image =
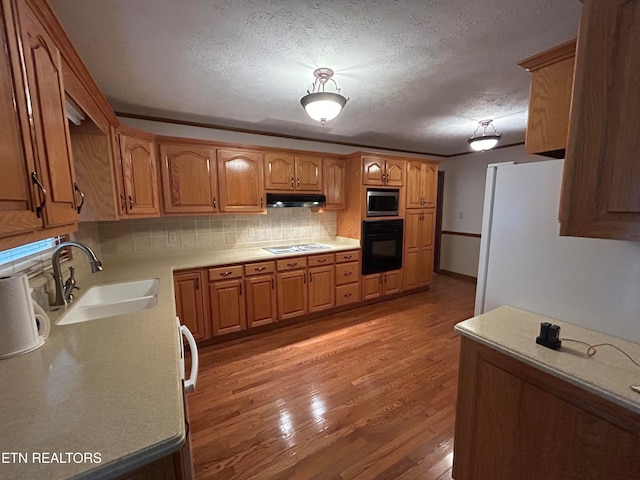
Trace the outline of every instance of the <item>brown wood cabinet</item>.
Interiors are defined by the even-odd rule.
[[[265,209],[264,196],[264,179],[263,154],[256,151],[226,149],[217,151],[218,174],[219,180],[220,212],[261,212]]]
[[[324,310],[335,307],[335,266],[333,264],[329,265],[312,267],[308,268],[308,312],[315,312]]]
[[[437,164],[433,163],[417,162],[407,162],[406,195],[406,209],[427,208],[435,208],[436,204],[437,188]]]
[[[206,282],[204,278],[204,274],[202,270],[194,270],[192,271],[185,271],[174,274],[174,289],[176,305],[176,311],[181,323],[187,326],[192,333],[196,341],[204,340],[210,338],[212,334],[211,327],[208,315],[208,304],[206,288]]]
[[[265,153],[264,157],[265,169],[265,189],[270,190],[293,191],[322,191],[322,158],[317,156],[305,155],[300,155],[283,152],[276,153]]]
[[[435,230],[435,209],[424,209],[422,210],[407,210],[405,218],[404,253],[404,288],[409,289],[427,286],[431,282],[433,267],[433,246]]]
[[[324,191],[326,198],[325,210],[339,210],[346,208],[346,191],[345,193],[347,170],[345,160],[339,159],[323,158],[323,173]]]
[[[638,241],[640,237],[640,164],[638,160],[638,141],[640,133],[640,91],[636,86],[640,71],[640,56],[637,51],[640,40],[640,0],[585,1],[579,32],[568,143],[564,168],[560,215],[560,235],[566,235]]]
[[[283,320],[300,316],[306,314],[308,310],[307,277],[306,265],[304,269],[297,269],[286,271],[277,272],[278,319]]]
[[[158,139],[160,152],[162,180],[162,188],[164,212],[180,214],[199,213],[216,213],[218,209],[217,181],[215,148],[205,146],[175,143],[171,143],[164,139]]]
[[[595,480],[640,478],[640,416],[586,391],[467,338],[463,336],[461,344],[455,435],[453,477],[457,480],[549,480],[566,479]]]
[[[250,328],[275,322],[277,321],[277,300],[275,284],[275,273],[267,273],[269,274],[251,276],[245,279],[246,295],[247,326]]]
[[[563,159],[567,143],[576,47],[576,41],[574,40],[536,55],[520,62],[520,66],[531,72],[531,83],[528,118],[528,123],[526,132],[525,149],[527,153],[540,154]]]
[[[209,282],[210,319],[211,318],[213,336],[217,336],[240,331],[247,329],[245,299],[242,278],[228,280]]]
[[[118,131],[121,173],[122,182],[120,195],[124,196],[124,208],[126,216],[141,217],[148,217],[159,216],[160,210],[158,189],[157,154],[153,136],[133,129],[121,127]]]
[[[367,275],[362,277],[362,288],[363,292],[362,296],[363,300],[369,300],[383,296],[401,292],[403,290],[402,281],[402,270],[395,270],[387,272]]]
[[[367,156],[362,156],[362,176],[364,185],[373,186],[379,186],[400,187],[404,185],[404,174],[406,161],[402,160],[386,158],[378,156]]]

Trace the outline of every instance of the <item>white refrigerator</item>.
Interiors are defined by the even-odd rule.
[[[476,315],[504,305],[510,305],[611,335],[640,343],[640,243],[559,236],[558,212],[562,177],[563,159],[521,164],[494,164],[488,165],[475,310]]]

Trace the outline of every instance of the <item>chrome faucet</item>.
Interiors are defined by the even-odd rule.
[[[76,247],[82,251],[88,256],[91,266],[92,273],[98,272],[103,270],[101,262],[97,258],[92,249],[85,245],[78,242],[70,241],[59,244],[54,250],[52,256],[53,273],[56,290],[55,297],[54,306],[59,306],[66,305],[72,297],[72,290],[80,288],[77,287],[74,275],[74,267],[70,267],[70,277],[64,283],[60,263],[60,258],[62,250],[66,247]]]

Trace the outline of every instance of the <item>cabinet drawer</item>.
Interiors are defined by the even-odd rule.
[[[283,259],[277,261],[277,271],[283,271],[302,268],[306,268],[307,264],[307,260],[306,257],[297,257],[293,258]]]
[[[351,250],[353,251],[340,252],[335,254],[335,262],[338,263],[358,261],[360,258],[360,250]]]
[[[275,272],[275,262],[271,261],[265,262],[259,262],[255,263],[245,264],[244,269],[245,276],[249,276],[253,275],[271,273]]]
[[[360,301],[359,300],[360,286],[359,282],[351,284],[336,286],[336,306],[340,306]]]
[[[326,254],[322,255],[317,255],[307,257],[309,267],[333,264],[335,260],[334,254]]]
[[[351,263],[338,264],[336,267],[336,285],[342,285],[357,282],[359,281],[359,262],[349,262]]]
[[[219,267],[213,268],[209,268],[208,271],[209,282],[229,279],[240,278],[243,276],[243,265],[232,265],[234,266]]]

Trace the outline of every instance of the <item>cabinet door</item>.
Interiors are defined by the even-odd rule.
[[[404,173],[406,162],[403,160],[386,160],[386,179],[385,186],[395,186],[400,187],[404,185]]]
[[[211,318],[214,336],[222,335],[247,329],[245,310],[245,298],[243,292],[243,279],[235,279],[233,280],[209,283],[209,291]]]
[[[367,300],[376,298],[382,296],[383,292],[383,273],[374,274],[363,276],[362,288],[363,290],[363,300]]]
[[[640,40],[640,0],[585,1],[582,13],[575,72],[568,145],[564,167],[560,217],[561,223],[560,234],[636,241],[640,240],[640,162],[638,158],[638,141],[640,134],[640,90],[636,87],[640,66],[638,47]]]
[[[423,200],[422,205],[427,208],[435,208],[437,201],[437,189],[438,167],[434,164],[423,164],[422,197]]]
[[[383,292],[385,296],[390,294],[402,292],[402,270],[395,270],[397,271],[384,272],[384,288]]]
[[[22,32],[22,42],[29,94],[37,152],[38,173],[46,191],[44,211],[45,225],[52,226],[77,223],[79,216],[77,211],[74,187],[75,182],[68,127],[64,104],[64,92],[60,52],[25,1],[19,4],[19,13]]]
[[[420,249],[418,257],[417,282],[418,286],[425,286],[430,284],[432,278],[433,270],[433,249],[431,248]]]
[[[271,323],[277,321],[277,305],[275,283],[275,274],[261,275],[249,277],[245,280],[246,294],[247,320],[249,328]]]
[[[423,171],[423,164],[419,162],[407,162],[406,194],[406,202],[405,204],[407,209],[421,208],[423,203],[422,186],[424,178]]]
[[[404,289],[407,290],[419,287],[418,272],[420,267],[419,263],[420,249],[409,251],[405,251],[403,261],[404,283]]]
[[[296,190],[307,191],[313,191],[322,192],[322,159],[314,156],[297,156],[295,158],[296,184]]]
[[[329,266],[309,268],[309,282],[308,286],[309,302],[309,312],[315,312],[335,307],[335,269],[334,265],[327,265]]]
[[[203,282],[203,273],[200,271],[177,273],[174,276],[174,286],[176,306],[176,311],[181,323],[187,326],[197,341],[203,340],[211,338],[211,327],[208,318],[208,313],[205,307],[206,303],[205,298],[206,295],[205,288],[206,283]]]
[[[272,190],[293,191],[295,188],[295,161],[293,155],[284,153],[267,153],[264,155],[265,173],[265,189]]]
[[[26,118],[26,101],[23,95],[24,90],[16,57],[12,58],[17,68],[12,69],[12,59],[8,54],[18,52],[15,43],[13,25],[9,20],[6,30],[3,19],[10,19],[10,13],[2,11],[2,5],[0,5],[0,34],[3,45],[8,45],[0,53],[0,126],[0,167],[2,171],[0,178],[0,236],[15,234],[32,231],[42,227],[43,221],[37,215],[32,193],[30,174],[35,170]]]
[[[155,144],[147,139],[130,135],[120,134],[120,142],[122,161],[126,211],[127,215],[139,215],[150,216],[159,215],[158,187]]]
[[[292,271],[277,273],[277,291],[279,319],[282,320],[303,315],[307,313],[307,270],[294,270]]]
[[[220,207],[220,212],[261,212],[264,208],[263,156],[260,152],[225,150],[218,150],[218,164]]]
[[[435,211],[431,210],[424,210],[420,212],[419,231],[420,229],[419,238],[419,248],[432,248],[434,239],[435,215]]]
[[[365,157],[362,158],[362,176],[364,185],[376,186],[380,186],[384,185],[385,163],[384,159],[373,157]]]
[[[404,247],[405,251],[409,249],[418,249],[420,246],[420,236],[422,224],[421,220],[423,211],[410,210],[406,212],[405,219],[405,226]]]
[[[168,213],[214,213],[218,211],[217,178],[216,171],[215,150],[210,148],[184,145],[162,144],[160,148],[164,211]]]
[[[344,209],[346,206],[345,192],[346,174],[346,164],[344,160],[332,159],[323,159],[323,174],[324,190],[326,198],[326,203],[325,210],[331,210]]]

